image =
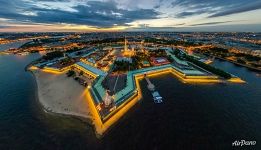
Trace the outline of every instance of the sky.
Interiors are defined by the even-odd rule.
[[[196,31],[194,32],[202,31],[255,32],[261,32],[261,0],[0,0],[0,32],[51,32],[55,31],[60,32],[87,32],[96,31],[100,32],[111,31]]]

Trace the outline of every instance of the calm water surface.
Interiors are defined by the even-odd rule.
[[[22,149],[26,150],[35,149],[39,150],[43,149],[54,150],[59,149],[63,150],[72,149],[166,149],[231,149],[232,142],[243,139],[248,140],[257,140],[257,145],[252,149],[260,149],[261,135],[261,78],[256,76],[255,73],[241,67],[236,66],[227,62],[216,60],[213,65],[235,74],[247,81],[247,84],[184,84],[170,74],[160,76],[151,78],[151,79],[164,99],[164,103],[161,105],[154,104],[150,93],[146,88],[146,81],[141,81],[144,98],[133,108],[101,139],[97,139],[91,126],[87,125],[76,119],[43,113],[37,102],[36,85],[32,75],[24,71],[24,67],[33,60],[40,56],[37,54],[27,56],[0,56],[0,149]]]

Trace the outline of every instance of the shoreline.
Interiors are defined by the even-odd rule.
[[[115,125],[119,118],[123,118],[125,113],[135,105],[137,101],[138,101],[142,98],[140,96],[137,100],[137,97],[135,97],[136,101],[128,101],[128,109],[124,109],[118,110],[121,112],[119,113],[115,113],[117,114],[111,117],[115,119],[109,119],[111,120],[103,124],[101,124],[99,118],[95,116],[96,111],[92,110],[97,108],[91,108],[93,104],[92,99],[88,96],[90,96],[89,90],[87,89],[84,90],[85,94],[85,98],[89,106],[88,107],[89,110],[91,115],[90,116],[86,116],[78,113],[70,112],[66,112],[62,111],[62,112],[47,108],[50,107],[42,100],[44,100],[41,96],[41,91],[39,85],[39,80],[34,71],[41,71],[39,70],[35,70],[31,68],[31,64],[30,64],[25,67],[25,70],[31,73],[34,79],[35,85],[36,83],[36,87],[37,93],[36,91],[37,102],[43,112],[52,115],[57,115],[63,117],[71,117],[79,120],[92,126],[94,132],[96,136],[96,138],[100,139],[103,137],[110,131],[111,127]],[[47,73],[51,76],[53,74]],[[73,81],[80,86],[77,82]]]
[[[247,69],[257,72],[261,72],[261,69],[252,67],[252,66],[247,65],[243,64],[233,61],[220,57],[212,55],[213,56],[220,60],[226,61],[236,65],[238,66],[245,67]]]
[[[97,133],[94,126],[93,121],[93,119],[92,114],[88,115],[83,115],[78,113],[70,112],[59,112],[54,110],[48,109],[48,105],[44,103],[43,102],[40,97],[39,95],[40,90],[39,89],[39,84],[37,80],[37,78],[34,72],[30,69],[29,70],[30,65],[27,65],[25,68],[25,70],[31,73],[34,79],[35,85],[35,87],[37,91],[35,92],[36,96],[36,101],[37,105],[41,108],[41,111],[50,115],[54,115],[64,117],[68,117],[76,119],[82,122],[92,126],[94,132],[97,138],[101,138],[102,136],[98,134]],[[78,84],[77,81],[76,83]],[[81,86],[80,84],[79,86]]]
[[[38,100],[45,112],[50,113],[54,113],[60,115],[67,116],[71,116],[77,118],[81,120],[88,120],[87,122],[93,126],[97,138],[102,137],[106,134],[109,130],[120,118],[124,117],[124,114],[136,104],[142,97],[142,92],[139,86],[139,80],[143,78],[143,73],[134,74],[133,77],[137,87],[135,87],[138,94],[136,96],[135,94],[130,97],[125,101],[126,105],[121,105],[115,112],[108,116],[108,120],[105,121],[101,118],[91,95],[91,89],[84,87],[72,79],[67,77],[64,72],[54,73],[52,72],[51,74],[41,70],[33,67],[32,64],[27,66],[26,70],[31,72],[35,79],[37,86],[37,94]],[[173,75],[183,82],[188,83],[220,83],[224,81],[217,76],[187,76],[177,71],[175,68],[166,66],[168,68],[147,72],[149,76],[156,76],[163,73],[169,73]],[[246,82],[237,77],[235,77],[228,80],[224,80],[234,83],[244,83]],[[87,111],[87,114],[81,112],[82,110]],[[69,95],[69,101],[67,100]],[[62,105],[62,109],[60,108]]]

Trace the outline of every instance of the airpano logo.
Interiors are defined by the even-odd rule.
[[[232,145],[233,146],[252,146],[256,145],[256,141],[251,141],[241,140],[237,140],[233,142]]]

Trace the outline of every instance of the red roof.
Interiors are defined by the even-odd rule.
[[[168,64],[170,63],[166,58],[162,57],[151,57],[150,60],[153,65],[156,66]]]

